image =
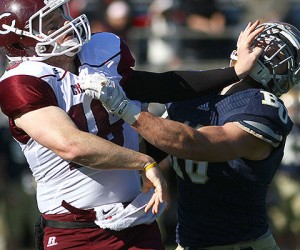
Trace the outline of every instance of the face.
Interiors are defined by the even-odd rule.
[[[265,48],[264,55],[270,58],[271,57],[273,56],[272,63],[272,65],[270,64],[266,65],[270,72],[274,71],[273,70],[272,66],[273,65],[279,65],[274,68],[276,73],[277,74],[284,74],[286,73],[288,68],[288,64],[287,62],[283,62],[286,58],[285,54],[281,51],[280,50],[278,44],[273,43],[269,46],[270,42],[266,40],[262,40],[264,41],[259,41],[257,45],[258,47]],[[230,66],[234,66],[235,65],[237,61],[237,56],[236,51],[235,49],[232,53],[230,62]],[[262,62],[263,61],[265,59],[261,58]],[[282,62],[284,63],[279,63]]]
[[[58,8],[43,18],[42,29],[42,33],[48,36],[49,36],[65,25],[70,22],[63,12],[60,8]],[[66,70],[73,71],[71,70],[70,69],[70,63],[72,63],[74,58],[74,56],[72,57],[64,55],[58,55],[60,56],[55,56],[51,57],[44,61],[46,62],[46,63],[51,65],[60,67]],[[55,41],[58,45],[62,45],[68,41],[74,38],[74,32],[72,31],[70,32],[65,34],[59,37]],[[33,27],[35,30],[39,30],[39,26],[40,24],[39,20],[35,20],[33,23]],[[47,46],[47,52],[51,52],[54,48],[51,46]],[[60,35],[59,33],[58,36]]]
[[[254,46],[263,48],[263,52],[260,56],[257,63],[252,70],[249,77],[246,77],[243,82],[249,84],[254,87],[260,87],[265,86],[259,81],[264,81],[269,84],[267,89],[278,81],[283,76],[287,76],[289,65],[290,60],[286,60],[289,58],[289,54],[287,54],[287,48],[286,44],[280,43],[278,41],[274,36],[265,37],[259,37],[256,41]],[[237,52],[233,51],[230,62],[230,66],[234,66],[237,60]],[[281,89],[288,89],[288,80],[284,77],[280,83]],[[257,72],[252,75],[250,75],[254,72]],[[258,74],[260,77],[256,78]]]
[[[62,10],[58,8],[43,18],[42,29],[43,34],[49,36],[55,32],[60,28],[62,27],[70,21],[64,14]],[[73,38],[74,36],[73,32],[71,32],[59,38],[55,41],[59,44],[61,44]],[[35,30],[39,30],[39,26],[40,24],[39,20],[35,20],[33,23],[33,27]]]
[[[272,58],[272,59],[269,64],[265,64],[271,73],[274,69],[275,74],[281,75],[286,73],[288,69],[288,65],[287,61],[283,61],[286,59],[286,56],[280,48],[278,44],[274,43],[271,42],[265,39],[266,40],[260,41],[258,42],[258,46],[259,46],[265,49],[264,54],[264,56],[268,58]],[[260,60],[264,61],[264,58]]]

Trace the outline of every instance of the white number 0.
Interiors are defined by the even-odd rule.
[[[196,184],[205,184],[208,180],[207,172],[208,162],[199,162],[191,160],[184,160],[185,164],[185,170],[191,181]],[[173,157],[173,167],[178,176],[184,179],[184,177],[179,165],[176,157]]]

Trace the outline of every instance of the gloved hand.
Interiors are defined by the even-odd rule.
[[[80,79],[80,86],[85,92],[85,94],[95,99],[100,100],[105,108],[110,112],[120,117],[126,122],[131,125],[137,120],[139,115],[142,109],[136,105],[130,100],[126,96],[120,85],[109,79],[103,74],[97,73],[85,76]]]

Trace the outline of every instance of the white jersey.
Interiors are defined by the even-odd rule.
[[[99,100],[94,100],[84,94],[79,85],[79,76],[92,73],[96,70],[103,73],[116,82],[120,82],[126,73],[126,69],[134,66],[134,60],[126,47],[123,46],[119,38],[109,33],[99,33],[93,36],[91,41],[83,47],[79,55],[80,62],[78,66],[79,76],[66,71],[60,68],[54,67],[42,62],[32,62],[32,61],[23,62],[5,72],[5,74],[2,76],[0,86],[1,94],[0,95],[2,111],[10,117],[47,106],[57,106],[64,110],[79,128],[102,137],[115,143],[131,149],[138,150],[138,134],[128,125],[124,121],[113,115],[106,112]],[[28,161],[30,168],[37,183],[37,202],[41,213],[55,214],[55,213],[66,213],[67,210],[61,206],[63,200],[78,208],[87,209],[118,202],[128,202],[132,200],[140,193],[140,177],[138,171],[130,171],[129,170],[95,170],[87,167],[77,165],[64,160],[49,149],[43,146],[29,136],[25,132],[16,127],[11,118],[10,125],[12,134],[16,140],[19,143]],[[51,131],[45,131],[45,133],[51,133]]]

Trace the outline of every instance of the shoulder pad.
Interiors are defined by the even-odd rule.
[[[78,54],[80,60],[82,64],[87,64],[94,67],[100,67],[108,61],[117,56],[121,53],[121,41],[119,37],[114,34],[106,32],[102,32],[94,34],[89,42],[83,46],[82,50]]]

